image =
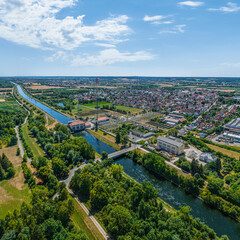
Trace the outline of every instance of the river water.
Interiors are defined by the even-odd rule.
[[[135,163],[129,158],[122,158],[118,160],[117,159],[116,163],[123,166],[125,172],[139,183],[146,181],[151,182],[154,186],[159,192],[159,197],[176,209],[178,209],[182,206],[190,206],[191,210],[191,215],[196,218],[200,219],[213,229],[214,229],[218,236],[224,235],[228,235],[231,240],[240,240],[240,225],[231,219],[223,215],[218,211],[213,209],[206,205],[200,200],[192,196],[187,194],[183,191],[169,182],[164,180],[160,180],[150,173],[142,166]]]
[[[65,125],[70,121],[72,120],[71,118],[67,117],[60,113],[43,104],[32,98],[26,94],[25,94],[20,85],[17,85],[18,91],[21,96],[30,102],[34,105],[41,109],[48,114],[53,117],[59,122]],[[73,135],[76,136],[80,136],[84,138],[88,141],[89,144],[93,144],[92,145],[97,153],[101,154],[104,151],[108,153],[109,154],[115,152],[115,149],[111,147],[105,143],[98,139],[93,136],[87,132],[86,131],[82,131],[84,132],[80,132]]]
[[[226,234],[232,240],[240,240],[240,225],[231,219],[223,215],[216,210],[213,209],[204,204],[202,201],[192,196],[187,194],[183,191],[169,182],[168,181],[160,180],[155,177],[146,170],[146,169],[139,165],[134,163],[131,159],[127,158],[122,158],[117,161],[117,163],[123,166],[125,172],[134,179],[140,183],[147,181],[151,182],[154,186],[159,192],[159,197],[172,206],[176,209],[179,209],[180,206],[190,206],[191,210],[191,214],[196,218],[199,218],[215,231],[219,236]],[[66,124],[73,119],[69,118],[39,102],[25,94],[22,89],[18,84],[17,86],[19,94],[30,102],[44,111],[53,117],[58,121],[64,124]],[[99,140],[84,130],[83,132],[77,133],[73,136],[81,136],[87,140],[91,144],[92,144],[96,152],[100,154],[104,151],[109,154],[115,151],[112,147]]]

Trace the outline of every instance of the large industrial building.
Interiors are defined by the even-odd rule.
[[[159,149],[162,149],[168,152],[175,154],[175,155],[179,155],[183,153],[184,151],[184,142],[180,139],[174,137],[168,136],[170,137],[165,137],[159,136],[157,139],[157,144]]]
[[[224,126],[224,135],[223,133],[224,138],[234,141],[235,141],[239,142],[240,140],[240,118],[235,118],[237,119],[234,119],[228,123]]]

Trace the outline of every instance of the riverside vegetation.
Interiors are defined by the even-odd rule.
[[[83,169],[77,171],[72,179],[70,185],[74,192],[87,203],[91,210],[104,225],[113,239],[124,240],[145,240],[150,239],[154,240],[169,239],[228,239],[228,236],[217,237],[214,231],[198,219],[194,219],[189,213],[189,207],[182,207],[180,210],[173,213],[166,211],[163,207],[162,203],[158,200],[157,191],[150,183],[146,182],[140,184],[129,179],[123,176],[123,170],[121,166],[114,164],[112,160],[104,160],[102,163],[90,164]],[[153,155],[148,155],[144,161],[150,163],[150,157]],[[158,160],[156,164],[162,164]]]

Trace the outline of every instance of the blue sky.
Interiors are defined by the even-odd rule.
[[[239,29],[240,19],[240,0],[227,1],[223,0],[184,1],[170,0],[165,1],[161,0],[0,0],[0,76],[47,76],[51,75],[108,76],[118,75],[125,76],[137,75],[142,76],[218,76],[240,77],[240,33]]]

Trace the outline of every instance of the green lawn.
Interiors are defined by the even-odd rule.
[[[27,124],[25,124],[22,128],[22,130],[23,136],[27,144],[30,148],[32,151],[34,158],[37,159],[40,157],[42,157],[46,154],[44,152],[36,142],[35,139],[30,136],[30,132],[27,126]]]
[[[83,106],[90,107],[94,109],[95,109],[95,108],[97,104],[98,103],[91,103],[82,105]],[[99,102],[99,106],[102,107],[104,105],[113,105],[111,103],[107,102]]]
[[[22,109],[16,101],[7,101],[5,102],[0,102],[0,110],[16,111],[21,111]]]
[[[16,173],[14,178],[9,180],[4,180],[0,182],[0,219],[5,217],[6,215],[9,211],[13,212],[16,209],[20,209],[21,205],[23,201],[29,203],[31,194],[27,184],[23,184],[24,182],[24,177],[20,165],[17,169]]]

